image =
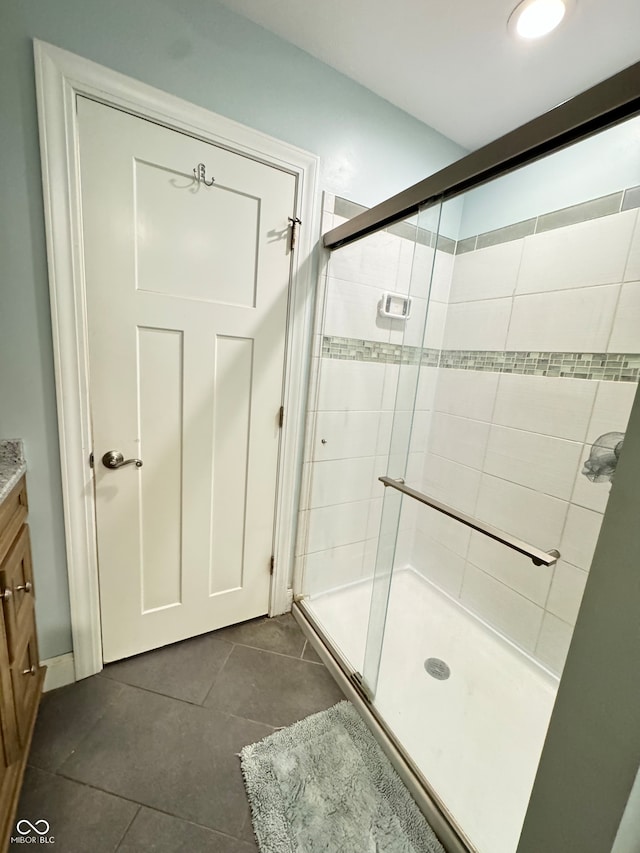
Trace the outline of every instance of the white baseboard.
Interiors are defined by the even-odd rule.
[[[43,688],[43,692],[47,692],[55,689],[75,682],[75,676],[74,657],[72,652],[41,661],[42,665],[48,666]]]

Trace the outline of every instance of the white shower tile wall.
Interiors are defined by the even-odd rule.
[[[437,266],[432,304],[429,331],[435,342],[431,363],[436,364],[442,340],[453,260],[452,245],[446,254],[430,247],[431,234],[422,231],[422,243],[415,242],[416,226],[405,225],[379,233],[324,258],[318,289],[300,514],[296,550],[296,570],[303,590],[312,596],[373,574],[384,488],[378,479],[393,464],[394,456],[390,442],[394,420],[396,443],[402,431],[409,435],[413,418],[415,427],[406,470],[420,480],[437,375],[422,347],[429,279],[435,257],[447,254]],[[378,304],[384,291],[413,295],[411,318],[407,322],[378,317]],[[415,513],[412,507],[402,512],[395,558],[409,564],[414,537]],[[346,220],[334,212],[334,197],[324,197],[322,233]],[[405,372],[399,382],[400,352],[405,360],[414,359],[413,383]],[[359,208],[343,202],[337,210],[352,216]],[[415,382],[420,362],[424,365],[416,395]],[[331,357],[326,357],[325,340],[333,340]],[[354,339],[362,343],[354,351]]]
[[[296,559],[305,592],[314,595],[370,577],[374,569],[383,492],[379,475],[403,476],[410,485],[546,549],[559,548],[563,556],[556,567],[535,567],[530,560],[430,509],[405,500],[395,552],[395,568],[411,566],[557,674],[562,669],[610,489],[609,483],[590,482],[581,472],[595,439],[608,432],[625,432],[640,372],[640,210],[624,209],[581,222],[562,212],[454,243],[442,240],[436,252],[432,235],[404,222],[327,256],[318,289],[303,483]],[[407,323],[378,317],[377,305],[385,290],[412,295],[412,317]],[[324,200],[323,233],[363,209],[332,197]]]
[[[607,431],[624,433],[637,386],[636,358],[609,354],[640,353],[640,222],[636,208],[477,249],[481,238],[465,241],[455,258],[443,347],[460,351],[493,350],[493,354],[442,354],[422,480],[423,490],[544,549],[558,548],[563,557],[554,568],[536,567],[530,560],[474,532],[466,540],[442,534],[442,525],[428,509],[417,516],[412,565],[423,574],[557,674],[562,670],[611,486],[608,482],[591,482],[581,473],[594,441]],[[519,374],[512,371],[517,357],[529,357]]]

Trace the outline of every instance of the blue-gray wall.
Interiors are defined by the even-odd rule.
[[[71,646],[56,414],[31,39],[42,39],[320,155],[322,188],[369,206],[419,180],[462,155],[464,150],[423,124],[303,52],[209,0],[2,0],[0,27],[0,437],[21,437],[25,440],[29,471],[30,517],[38,596],[37,609],[42,658],[67,653]]]
[[[640,117],[634,117],[621,124],[583,141],[465,194],[463,212],[459,234],[460,239],[481,233],[628,188],[640,184]]]

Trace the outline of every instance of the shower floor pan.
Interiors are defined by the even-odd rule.
[[[461,828],[480,853],[515,853],[559,682],[539,665],[411,569],[396,571],[392,584],[375,706]],[[306,599],[315,617],[356,670],[362,671],[372,583],[363,582]],[[451,671],[446,680],[430,676],[424,664],[431,657],[441,660]]]

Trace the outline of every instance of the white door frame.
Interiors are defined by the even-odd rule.
[[[287,337],[283,399],[285,416],[280,448],[274,544],[275,564],[270,593],[269,615],[288,611],[292,599],[287,582],[292,572],[300,464],[304,434],[306,355],[311,334],[312,300],[311,256],[314,246],[318,157],[49,44],[34,39],[36,82],[50,293],[71,617],[76,679],[98,673],[103,666],[93,479],[89,463],[92,446],[89,387],[88,338],[84,268],[76,95],[82,95],[243,154],[289,172],[297,177],[296,210],[290,213],[302,220],[293,261]]]

